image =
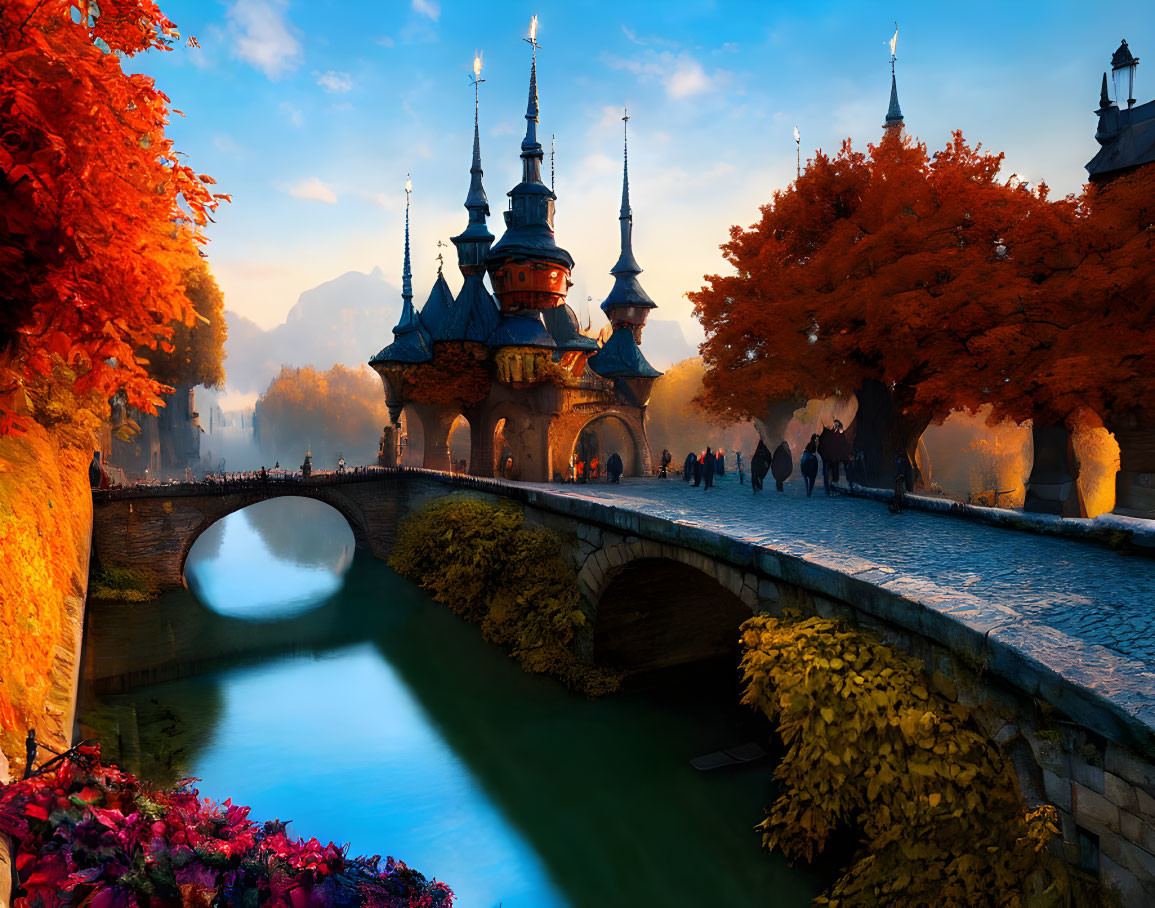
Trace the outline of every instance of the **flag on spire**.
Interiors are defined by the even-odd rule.
[[[889,41],[890,56],[895,57],[896,51],[896,46],[898,31],[897,23],[895,23],[895,29],[893,37]]]

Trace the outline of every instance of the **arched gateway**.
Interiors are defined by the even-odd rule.
[[[369,361],[382,378],[391,417],[396,423],[403,409],[417,413],[425,433],[422,465],[429,469],[450,470],[448,439],[454,420],[463,415],[471,427],[469,471],[476,475],[507,475],[521,480],[542,481],[567,478],[573,448],[582,429],[601,417],[616,416],[626,428],[634,453],[621,452],[628,474],[649,473],[651,459],[643,421],[652,383],[661,374],[650,366],[639,349],[645,319],[655,305],[637,280],[641,270],[632,253],[632,219],[628,191],[628,165],[624,166],[620,217],[621,255],[611,271],[616,281],[601,307],[613,330],[602,344],[588,322],[583,328],[566,301],[574,260],[555,240],[553,226],[556,195],[542,180],[543,151],[537,137],[538,101],[535,55],[531,70],[526,136],[521,144],[522,180],[510,191],[505,233],[497,243],[485,224],[490,211],[482,180],[478,119],[476,115],[470,186],[464,206],[469,213],[466,231],[453,238],[464,283],[455,297],[441,272],[420,311],[414,306],[409,246],[409,207],[407,194],[402,311],[392,342]],[[487,273],[495,293],[491,295],[484,282]]]

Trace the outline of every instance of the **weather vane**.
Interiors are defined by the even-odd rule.
[[[438,275],[442,273],[444,262],[444,257],[440,250],[442,248],[447,248],[448,244],[444,243],[440,238],[436,244],[439,249],[438,255],[435,257],[438,262]]]
[[[895,29],[894,34],[888,43],[889,45],[892,68],[892,76],[894,73],[894,65],[896,58],[896,46],[898,31],[897,21],[895,21]]]
[[[794,126],[793,133],[796,143],[797,161],[796,168],[797,166],[796,176],[800,178],[800,132],[798,126]]]
[[[478,100],[478,86],[486,80],[481,78],[483,51],[475,51],[475,55],[472,66],[473,76],[471,84],[475,89],[475,108]]]
[[[523,39],[533,47],[534,59],[536,58],[536,51],[540,46],[536,41],[536,35],[538,23],[538,16],[532,15],[529,33],[529,37]]]
[[[405,189],[407,200],[407,207],[408,207],[410,195],[412,191],[412,185],[409,172],[407,173],[407,177],[405,185]]]

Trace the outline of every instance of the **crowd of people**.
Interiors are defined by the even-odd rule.
[[[863,483],[866,473],[866,462],[862,451],[853,447],[851,436],[847,434],[840,420],[835,419],[833,426],[811,436],[802,453],[799,466],[807,497],[812,496],[821,469],[823,493],[829,496],[843,472],[852,493],[856,482]],[[772,452],[760,435],[757,446],[749,461],[751,489],[755,495],[763,490],[767,475],[771,476],[779,493],[784,491],[784,483],[794,472],[794,458],[789,444],[783,440]],[[682,479],[696,487],[711,488],[716,478],[726,474],[726,453],[707,446],[702,453],[688,453],[682,466]],[[911,467],[901,457],[897,466],[896,495],[901,508],[901,487],[909,490]],[[734,452],[733,460],[740,484],[744,484],[746,471],[741,452]],[[668,451],[663,451],[660,477],[665,478],[670,456]]]

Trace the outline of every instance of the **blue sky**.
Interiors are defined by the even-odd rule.
[[[1078,190],[1097,147],[1093,139],[1100,78],[1122,37],[1141,60],[1135,92],[1142,103],[1155,95],[1155,4],[1091,7],[1076,3],[722,3],[450,2],[446,0],[374,3],[353,0],[160,0],[165,13],[202,46],[140,56],[127,66],[151,74],[185,117],[175,117],[169,131],[197,171],[208,172],[232,198],[210,230],[209,258],[231,308],[268,328],[282,321],[300,292],[349,270],[380,269],[399,282],[406,172],[412,172],[414,284],[420,302],[435,278],[437,242],[464,228],[474,104],[468,77],[475,49],[484,53],[481,117],[482,155],[494,234],[500,236],[504,195],[517,180],[530,63],[524,37],[531,13],[538,14],[542,144],[556,133],[557,236],[577,261],[570,301],[579,311],[589,295],[598,305],[612,286],[621,180],[621,107],[629,103],[635,248],[647,290],[661,307],[654,317],[678,320],[691,342],[701,337],[683,294],[724,266],[718,248],[731,224],[750,225],[760,205],[795,176],[794,125],[801,129],[803,159],[815,148],[835,149],[845,136],[862,146],[878,137],[890,93],[888,40],[898,20],[898,85],[908,131],[933,147],[944,145],[952,128],[1007,155],[1007,171],[1070,193]]]

